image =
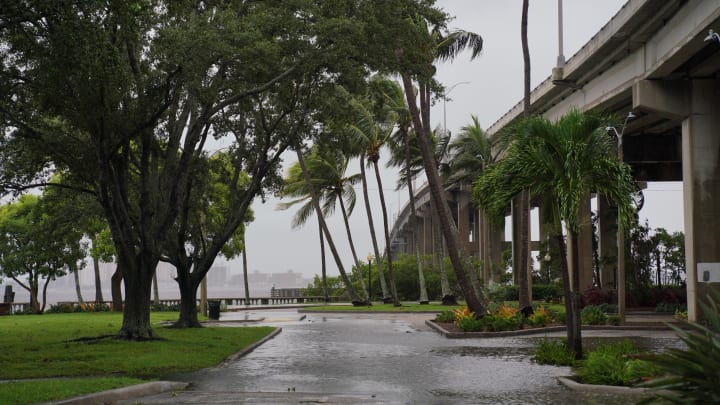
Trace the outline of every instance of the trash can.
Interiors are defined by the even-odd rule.
[[[212,300],[208,301],[208,317],[213,320],[219,320],[220,314],[220,308],[221,304],[220,301],[215,300]]]

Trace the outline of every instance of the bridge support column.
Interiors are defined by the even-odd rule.
[[[616,284],[617,242],[617,207],[612,206],[602,195],[598,195],[598,211],[599,219],[598,223],[599,233],[600,276],[600,284],[602,288],[617,288]]]
[[[458,218],[457,222],[458,228],[458,237],[459,247],[462,252],[467,255],[471,252],[470,241],[470,197],[469,192],[461,189],[455,195],[457,206],[457,214]]]
[[[582,200],[579,209],[579,215],[580,231],[578,237],[579,269],[579,283],[580,293],[593,285],[592,250],[592,230],[590,210],[590,196]],[[568,264],[572,267],[572,257],[570,256],[572,251],[572,239],[568,237]],[[570,275],[574,273],[571,270]]]
[[[685,229],[688,308],[688,319],[693,322],[703,319],[698,302],[705,299],[710,291],[720,292],[720,262],[720,186],[720,79],[710,80],[693,80],[690,85],[690,114],[682,123],[682,154],[684,201],[684,225]]]

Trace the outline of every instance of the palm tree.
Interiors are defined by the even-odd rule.
[[[295,145],[295,149],[298,162],[312,206],[318,218],[322,230],[337,266],[342,280],[353,303],[357,305],[370,305],[370,301],[362,299],[355,289],[350,279],[345,271],[343,264],[325,221],[319,198],[318,193],[310,175],[310,173],[304,157],[304,153],[301,145]]]
[[[437,26],[430,31],[425,20],[416,20],[417,32],[425,37],[418,37],[419,55],[423,61],[418,69],[400,67],[400,73],[414,129],[418,139],[423,163],[430,189],[431,197],[438,209],[441,228],[446,242],[450,259],[458,281],[469,308],[478,315],[486,313],[486,306],[484,294],[475,291],[466,276],[463,263],[460,258],[457,239],[457,231],[454,227],[449,206],[444,194],[437,166],[434,160],[430,132],[430,116],[431,96],[435,84],[433,80],[435,69],[434,64],[435,60],[446,61],[452,60],[463,50],[469,47],[472,51],[472,58],[477,57],[482,49],[482,38],[473,32],[459,31],[444,32]],[[417,81],[420,107],[418,105],[413,80]],[[403,57],[404,50],[397,50],[398,58]]]
[[[513,268],[515,272],[519,289],[519,308],[525,308],[531,305],[531,293],[529,275],[529,255],[530,251],[529,242],[530,232],[529,219],[530,201],[526,191],[522,191],[512,203],[513,239]],[[524,67],[524,83],[523,118],[531,117],[531,101],[530,97],[531,71],[529,48],[527,30],[529,0],[523,0],[521,22],[521,38]]]
[[[475,182],[473,197],[496,221],[503,218],[507,206],[522,190],[527,190],[530,198],[541,197],[549,209],[545,211],[549,217],[543,220],[553,225],[554,238],[559,246],[567,317],[567,332],[568,342],[578,359],[582,354],[579,303],[580,294],[577,241],[580,225],[579,209],[581,200],[592,192],[599,193],[618,205],[620,221],[628,225],[634,217],[631,196],[635,189],[629,166],[618,160],[613,148],[613,141],[606,132],[606,120],[600,115],[573,110],[553,123],[542,117],[531,117],[520,122],[513,127],[513,139],[504,158],[490,168]],[[567,265],[567,247],[562,230],[563,222],[572,241],[572,266]]]
[[[484,173],[486,167],[494,163],[497,157],[492,152],[492,145],[488,136],[481,127],[477,117],[473,115],[470,124],[462,127],[458,136],[449,146],[453,158],[450,163],[449,174],[447,184],[471,184]],[[483,217],[479,238],[482,244],[483,281],[487,287],[492,277],[491,272],[491,259],[488,252],[489,248],[488,240],[490,231],[486,213],[480,212]]]
[[[353,211],[356,201],[356,194],[353,186],[360,181],[359,174],[345,176],[349,159],[337,151],[333,151],[328,148],[321,149],[316,147],[312,149],[307,159],[307,167],[312,183],[316,190],[319,199],[323,201],[322,212],[324,216],[331,215],[336,206],[339,204],[356,269],[360,271],[360,265],[353,240],[349,222],[349,216]],[[313,212],[313,203],[299,163],[290,167],[288,176],[285,180],[284,195],[296,198],[288,202],[279,204],[278,208],[285,209],[305,201],[295,216],[293,222],[293,227],[302,226]],[[359,277],[360,284],[369,303],[369,295],[363,277]]]
[[[433,261],[439,270],[441,285],[442,303],[448,305],[456,305],[457,301],[451,289],[444,263],[445,244],[438,225],[438,232],[433,231]],[[441,177],[446,178],[450,173],[448,164],[450,151],[449,146],[451,137],[436,127],[431,133],[431,140],[433,147],[433,156],[435,164],[440,170]],[[422,158],[419,151],[417,138],[413,130],[409,134],[408,143],[411,149],[410,153],[411,159],[405,172],[400,174],[398,182],[399,189],[413,179],[420,175],[424,168]],[[395,151],[392,159],[388,162],[389,166],[404,166],[407,151]],[[440,223],[438,211],[435,202],[432,198],[429,200],[433,229]]]
[[[354,141],[363,147],[362,157],[366,158],[369,164],[373,166],[377,183],[383,217],[384,234],[386,243],[385,250],[385,255],[387,266],[391,297],[392,301],[395,306],[400,306],[396,290],[392,266],[392,258],[390,252],[390,240],[389,223],[387,209],[379,166],[380,152],[382,148],[389,140],[395,125],[377,119],[368,108],[368,107],[358,100],[354,100],[353,107],[358,118],[347,125],[346,129],[352,136]]]
[[[400,166],[404,172],[405,184],[407,186],[411,211],[411,227],[413,234],[414,247],[416,264],[418,269],[419,291],[419,304],[429,304],[422,259],[420,253],[419,239],[416,234],[418,217],[413,187],[412,162],[413,158],[412,147],[409,134],[411,126],[410,117],[404,98],[404,94],[401,87],[395,82],[386,79],[370,81],[377,86],[377,92],[381,97],[381,104],[385,105],[393,113],[397,130],[392,134],[390,144],[391,158],[387,166]],[[399,182],[398,189],[402,187],[403,183]]]

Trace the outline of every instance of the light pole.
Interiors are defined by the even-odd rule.
[[[447,88],[448,89],[444,92],[443,99],[443,134],[447,136],[446,115],[446,104],[449,93],[453,90],[456,86],[464,84],[469,84],[472,82],[466,81],[462,81],[454,84]]]
[[[616,286],[618,298],[618,313],[621,323],[625,323],[625,252],[625,234],[619,217],[618,216],[617,249],[617,275]],[[629,112],[619,132],[615,126],[608,126],[606,129],[613,132],[617,139],[617,150],[618,158],[621,162],[624,161],[623,144],[623,135],[627,124],[630,119],[636,117],[633,113]]]

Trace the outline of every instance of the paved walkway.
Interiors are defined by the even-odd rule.
[[[602,404],[627,403],[627,396],[573,392],[557,382],[557,377],[572,374],[569,368],[534,364],[529,358],[538,339],[547,336],[564,337],[564,332],[545,333],[532,336],[454,340],[445,338],[427,327],[424,321],[435,316],[427,314],[299,314],[294,309],[223,314],[221,320],[264,319],[257,324],[282,326],[282,332],[249,354],[222,366],[185,374],[166,376],[168,380],[191,383],[188,390],[134,398],[118,403],[131,404],[221,404],[234,403],[267,404],[328,403],[339,404],[395,404],[418,403],[446,404],[479,403],[526,403],[541,404],[574,403]],[[660,349],[678,342],[672,331],[646,330],[614,331],[594,330],[584,331],[584,337],[604,340],[631,336],[651,349]],[[233,323],[221,322],[226,327]]]

